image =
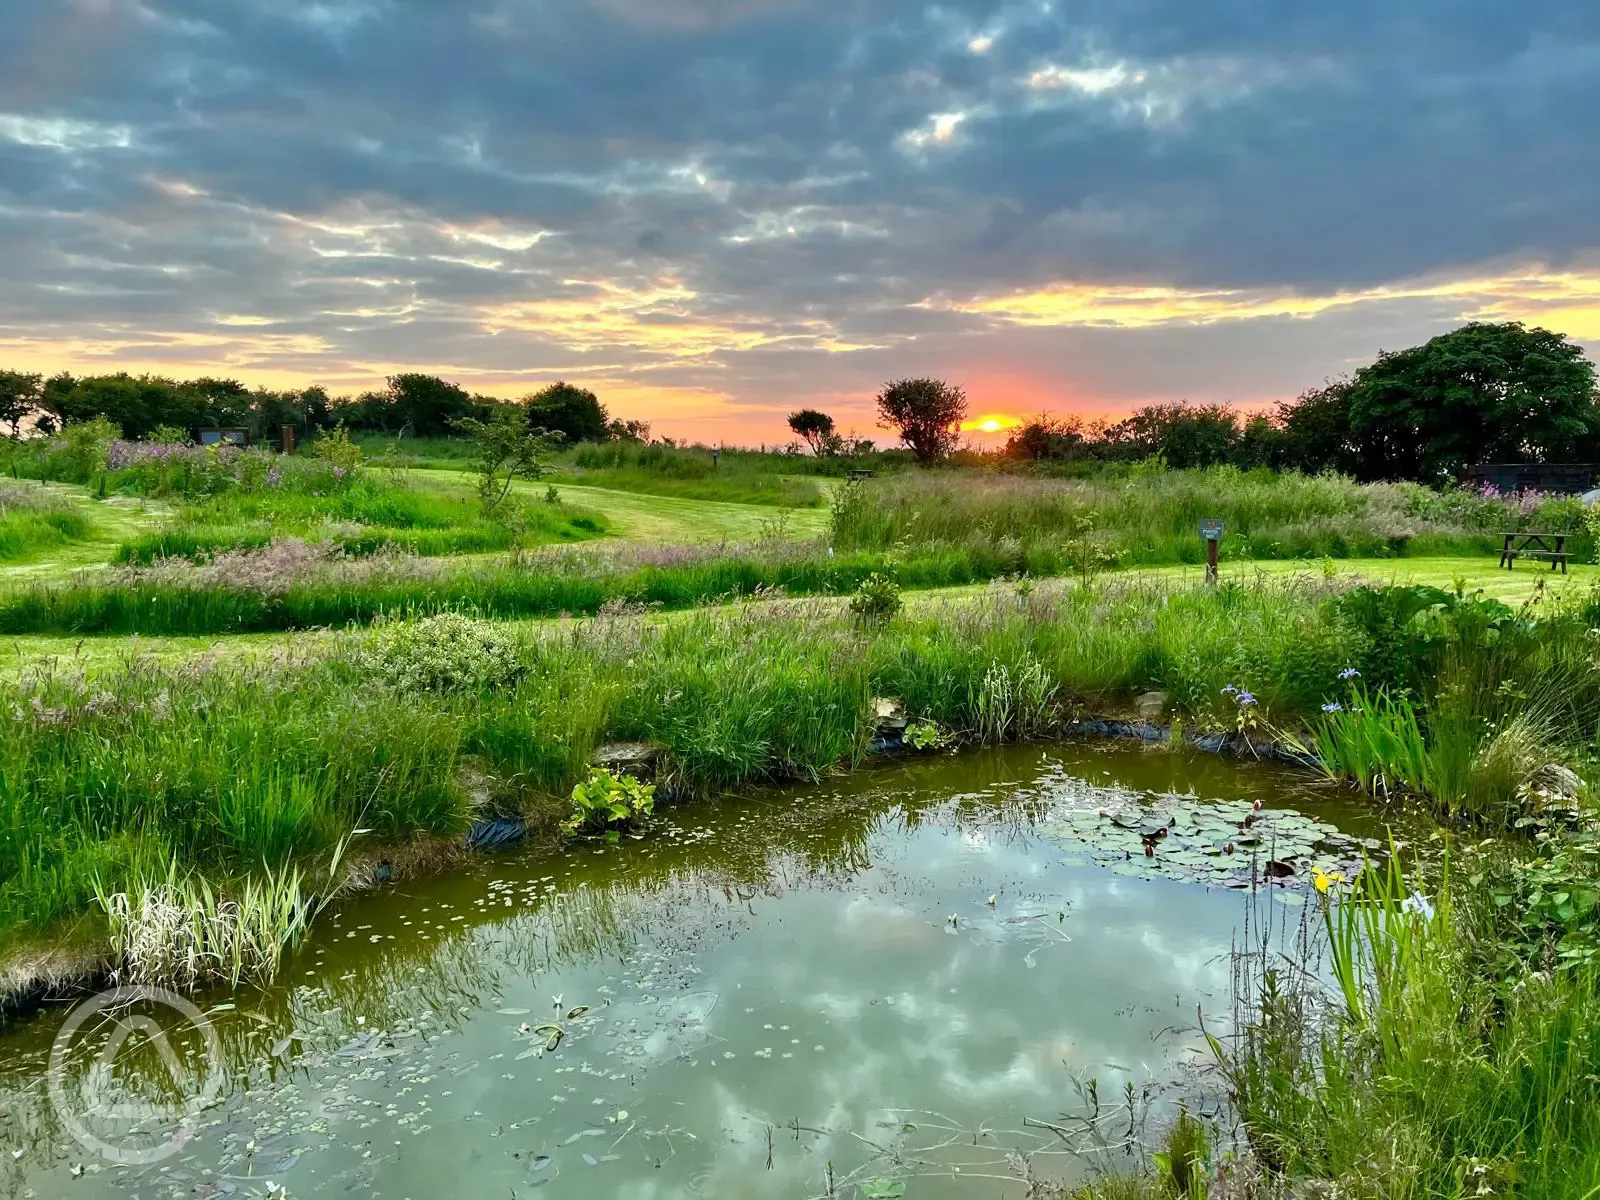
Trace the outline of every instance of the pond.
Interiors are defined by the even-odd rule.
[[[410,1197],[1022,1197],[1025,1177],[1072,1179],[1086,1168],[1066,1146],[1119,1145],[1178,1096],[1208,1058],[1196,1011],[1224,1028],[1230,1006],[1231,947],[1243,936],[1292,938],[1308,908],[1310,866],[1348,864],[1377,823],[1308,773],[1163,748],[1104,743],[999,750],[897,762],[838,780],[671,812],[647,840],[618,847],[502,851],[445,877],[391,885],[326,913],[271,988],[203,997],[211,1039],[160,1004],[87,1019],[50,1069],[51,1046],[71,1006],[58,1004],[0,1034],[0,1196],[159,1197],[302,1195]],[[61,1112],[112,1155],[86,1149]],[[1251,890],[1272,861],[1273,887]],[[108,1053],[108,1039],[144,1022]]]

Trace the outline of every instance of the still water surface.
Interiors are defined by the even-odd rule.
[[[390,1197],[815,1197],[834,1196],[1021,1197],[1020,1172],[1067,1179],[1084,1168],[1038,1120],[1077,1127],[1091,1079],[1108,1114],[1101,1132],[1116,1141],[1124,1086],[1167,1104],[1206,1055],[1195,1016],[1227,1020],[1231,946],[1249,919],[1297,923],[1305,885],[1296,880],[1265,903],[1220,881],[1218,839],[1163,840],[1144,858],[1141,803],[1205,830],[1263,800],[1323,855],[1328,844],[1289,808],[1351,830],[1362,818],[1304,773],[1162,749],[1076,744],[907,761],[833,782],[674,812],[647,841],[619,848],[501,852],[447,877],[392,886],[326,915],[271,989],[204,998],[222,1047],[217,1093],[180,1151],[149,1165],[115,1165],[87,1151],[62,1128],[47,1097],[46,1064],[65,1004],[0,1034],[0,1195],[39,1197],[371,1196]],[[180,1072],[135,1037],[101,1078],[69,1065],[62,1091],[71,1103],[181,1091],[207,1070],[203,1040],[173,1028]],[[172,1131],[167,1114],[91,1126],[154,1146]],[[1081,835],[1101,811],[1135,813],[1109,829],[1124,842]]]

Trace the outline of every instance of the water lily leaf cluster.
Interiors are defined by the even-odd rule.
[[[1108,793],[1099,805],[1059,809],[1042,829],[1046,835],[1079,851],[1074,857],[1107,866],[1118,873],[1141,878],[1173,878],[1215,886],[1248,887],[1255,883],[1299,884],[1311,878],[1313,870],[1347,874],[1359,864],[1363,850],[1378,848],[1375,842],[1352,837],[1316,817],[1287,808],[1257,808],[1247,800],[1206,800],[1168,795]]]

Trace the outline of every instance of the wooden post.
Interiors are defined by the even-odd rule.
[[[286,424],[281,426],[281,452],[285,455],[291,455],[295,452],[296,446],[295,428],[291,425]]]
[[[1218,549],[1223,530],[1223,521],[1214,519],[1204,519],[1200,525],[1200,533],[1207,545],[1207,559],[1205,581],[1208,586],[1215,586],[1218,578]]]

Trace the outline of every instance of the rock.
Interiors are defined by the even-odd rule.
[[[657,764],[666,747],[655,744],[640,742],[608,743],[596,749],[589,759],[592,766],[610,771],[614,774],[624,774],[645,780],[654,779]]]
[[[886,737],[892,732],[903,731],[908,724],[902,700],[878,697],[871,700],[871,709],[878,737]]]
[[[1547,764],[1534,773],[1530,780],[1531,788],[1549,803],[1569,804],[1577,800],[1583,789],[1582,779],[1569,768],[1558,764]]]
[[[1135,709],[1140,720],[1153,723],[1163,720],[1166,716],[1170,697],[1165,691],[1154,690],[1139,695],[1135,701]]]
[[[870,701],[870,712],[873,725],[873,735],[869,742],[868,754],[893,754],[905,749],[904,737],[908,722],[905,715],[903,702],[897,699],[876,697]]]

